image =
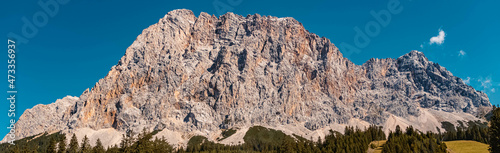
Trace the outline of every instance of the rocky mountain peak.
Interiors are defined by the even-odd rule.
[[[476,120],[475,115],[491,107],[487,96],[460,81],[444,68],[429,61],[421,52],[413,51],[396,59],[373,59],[362,65],[356,65],[344,58],[338,48],[327,39],[308,32],[296,19],[254,15],[242,16],[230,13],[217,17],[203,12],[197,17],[189,10],[182,9],[172,11],[142,32],[128,49],[117,65],[113,66],[106,77],[98,81],[92,89],[85,91],[73,105],[67,107],[64,115],[53,117],[44,115],[43,122],[33,118],[24,118],[18,121],[17,126],[23,131],[32,131],[19,134],[19,139],[47,129],[37,127],[45,127],[54,124],[57,129],[72,132],[86,127],[94,130],[105,129],[114,129],[121,132],[128,130],[140,131],[144,128],[169,131],[185,137],[196,135],[203,135],[213,140],[222,129],[248,127],[254,125],[260,125],[276,128],[283,128],[285,132],[299,134],[306,138],[316,138],[331,129],[343,132],[343,126],[350,125],[361,127],[371,124],[381,125],[388,131],[397,125],[406,126],[411,125],[424,131],[435,131],[441,121]],[[39,109],[39,114],[48,114],[52,112]],[[35,128],[38,130],[22,130]]]
[[[409,69],[419,69],[428,67],[429,61],[425,55],[422,52],[414,50],[396,59],[399,64],[399,66],[402,70]]]
[[[428,61],[428,60],[425,56],[423,52],[417,50],[413,50],[408,53],[402,56],[402,57],[406,57],[407,56],[413,59],[420,59]]]

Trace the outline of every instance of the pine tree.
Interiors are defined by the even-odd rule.
[[[402,131],[399,125],[397,125],[395,130],[395,134],[398,136],[402,134]]]
[[[282,143],[282,144],[279,149],[280,149],[280,152],[292,153],[295,152],[293,147],[294,141],[291,139],[284,139]]]
[[[64,134],[62,134],[61,139],[58,144],[58,151],[56,152],[61,153],[65,153],[66,151],[66,135]]]
[[[118,145],[114,145],[113,147],[108,147],[107,151],[105,152],[110,153],[120,153],[120,147],[119,149]]]
[[[13,147],[10,151],[10,153],[21,153],[20,148],[19,150],[19,145],[17,145],[13,146]]]
[[[124,149],[128,147],[127,144],[127,140],[125,135],[123,133],[122,136],[122,140],[121,140],[119,149],[122,151],[126,150]]]
[[[50,140],[48,147],[46,149],[46,153],[56,153],[56,149],[55,151],[56,147],[56,142],[53,138],[51,139]]]
[[[120,144],[120,151],[123,152],[128,153],[133,151],[132,148],[133,148],[132,144],[133,145],[135,141],[134,137],[134,133],[133,130],[128,130],[126,133],[126,135],[123,135],[123,138]]]
[[[172,152],[174,151],[172,147],[172,146],[169,145],[166,141],[164,137],[163,136],[160,140],[158,137],[156,137],[152,144],[153,144],[152,148],[152,152]],[[185,150],[181,148],[181,149],[177,150],[180,152],[181,150],[183,151]]]
[[[138,139],[136,143],[137,143],[137,150],[140,150],[142,152],[152,152],[152,144],[151,140],[152,138],[152,134],[151,134],[144,128],[142,132],[142,133],[139,134]]]
[[[100,139],[97,139],[96,144],[96,145],[93,149],[93,153],[104,153],[105,151],[105,150]]]
[[[82,143],[80,151],[82,153],[88,153],[92,152],[90,143],[88,137],[87,138],[86,134],[82,140]]]
[[[489,151],[493,153],[500,153],[500,108],[495,108],[493,111],[493,115],[492,115],[490,123],[489,134],[490,138],[489,143],[490,146]]]
[[[77,153],[78,151],[79,146],[77,138],[75,134],[73,134],[72,138],[71,138],[69,146],[68,153]]]

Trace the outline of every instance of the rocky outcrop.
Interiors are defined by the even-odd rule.
[[[25,110],[23,114],[19,118],[15,125],[16,129],[16,138],[21,138],[47,132],[49,133],[59,131],[63,129],[67,128],[67,122],[69,119],[71,113],[71,109],[76,103],[80,99],[77,97],[68,96],[57,100],[53,103],[47,105],[39,104],[30,109]],[[1,141],[5,143],[7,136]]]
[[[475,90],[441,66],[428,60],[421,52],[413,51],[396,59],[372,59],[361,65],[356,65],[344,57],[335,45],[325,38],[309,32],[295,19],[256,15],[242,16],[228,13],[218,18],[202,12],[197,18],[190,10],[173,10],[142,32],[128,49],[117,65],[113,66],[107,76],[99,81],[92,89],[86,91],[77,99],[65,106],[63,114],[54,116],[40,115],[35,123],[27,114],[47,114],[51,110],[37,109],[27,110],[16,125],[24,133],[18,133],[19,137],[24,137],[48,130],[61,130],[70,131],[83,128],[100,129],[113,128],[119,131],[149,129],[165,129],[182,133],[198,133],[207,134],[216,133],[225,128],[264,125],[269,127],[290,126],[305,128],[310,131],[323,130],[333,124],[347,124],[358,122],[381,125],[388,125],[388,121],[404,120],[405,124],[423,126],[423,114],[450,113],[472,116],[485,109],[492,108],[486,94]],[[23,129],[36,128],[32,130]]]

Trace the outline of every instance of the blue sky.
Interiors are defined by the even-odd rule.
[[[191,9],[197,16],[201,11],[218,16],[227,11],[242,15],[253,14],[270,15],[280,17],[293,17],[302,23],[309,31],[325,37],[341,48],[349,45],[357,48],[358,52],[347,57],[357,64],[361,64],[371,58],[396,58],[413,50],[422,51],[431,60],[445,67],[455,75],[465,80],[476,89],[486,92],[493,104],[500,104],[500,75],[499,70],[500,42],[500,1],[491,0],[473,1],[387,0],[375,2],[370,0],[332,1],[296,1],[292,0],[282,1],[239,0],[177,1],[168,1],[130,2],[122,0],[89,0],[83,1],[67,0],[67,4],[59,4],[58,11],[47,16],[46,23],[38,23],[37,32],[26,44],[18,41],[16,59],[16,73],[17,99],[16,118],[20,116],[24,110],[38,104],[48,104],[67,95],[78,96],[87,88],[91,88],[99,79],[104,77],[110,69],[124,54],[126,49],[145,28],[155,23],[169,11],[182,8]],[[6,42],[10,32],[22,36],[23,16],[29,21],[45,10],[36,1],[18,0],[3,2],[0,15],[0,34]],[[0,136],[3,137],[8,131],[8,101],[4,100],[0,105]],[[371,12],[379,13],[389,11],[388,4],[397,8],[390,12],[391,18],[388,22],[378,22]],[[356,45],[357,27],[366,34],[365,26],[371,31],[368,41]],[[7,62],[2,62],[1,70],[3,75],[7,75]],[[6,80],[0,83],[6,91],[8,85]],[[5,55],[8,49],[4,43]],[[44,3],[50,0],[40,0]],[[37,20],[43,22],[43,17]]]

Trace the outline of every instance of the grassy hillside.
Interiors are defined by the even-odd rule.
[[[370,146],[367,152],[370,153],[381,153],[383,148],[383,146],[386,142],[388,140],[380,140],[378,141],[372,141],[370,144]],[[374,148],[372,148],[372,143],[373,145]]]
[[[459,140],[455,141],[448,141],[444,143],[448,146],[448,151],[452,153],[488,153],[488,147],[490,147],[486,144],[475,141],[467,140]]]

